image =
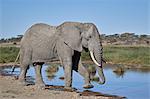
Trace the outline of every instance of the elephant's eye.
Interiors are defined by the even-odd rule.
[[[91,36],[89,36],[89,39],[93,37]]]
[[[88,42],[92,37],[93,36],[89,36],[85,38]]]

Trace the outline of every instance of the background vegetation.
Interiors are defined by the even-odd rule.
[[[135,65],[150,66],[150,47],[136,46],[122,46],[113,45],[109,46],[104,46],[104,50],[103,48],[104,54],[103,54],[104,56],[104,60],[105,58],[106,62],[109,62],[117,64],[124,64]],[[0,47],[0,63],[5,63],[14,62],[16,58],[19,51],[19,48],[15,47]],[[82,60],[85,61],[91,61],[91,59],[89,53],[90,52],[83,52],[82,55]]]
[[[0,63],[5,63],[14,62],[18,54],[19,50],[19,48],[15,47],[0,47]]]
[[[104,57],[106,60],[106,61],[118,64],[126,64],[133,65],[131,64],[137,65],[150,66],[150,47],[138,46],[105,46],[104,49]]]

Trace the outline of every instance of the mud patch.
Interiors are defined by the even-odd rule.
[[[13,90],[6,90],[8,91],[3,91],[0,93],[6,93],[17,94],[15,95],[20,94],[22,94],[20,92]]]
[[[63,76],[58,78],[61,80],[64,80],[65,78]]]
[[[104,94],[99,92],[94,92],[89,90],[85,90],[82,92],[80,92],[80,95],[83,96],[100,96],[107,97],[111,97],[111,99],[126,99],[126,97],[123,97],[115,95]]]
[[[11,90],[1,91],[2,95],[2,97],[7,98],[16,98],[16,95],[21,94],[22,94],[22,93],[16,90],[13,90],[9,89]]]
[[[78,90],[75,88],[69,89],[65,89],[64,86],[57,86],[51,85],[47,85],[46,84],[45,89],[51,90],[62,91],[72,92],[76,92]]]
[[[126,99],[126,97],[123,97],[115,95],[104,94],[99,92],[95,92],[87,90],[82,91],[84,92],[79,92],[78,90],[74,88],[74,90],[65,89],[64,86],[57,86],[51,85],[47,85],[46,84],[45,89],[51,90],[60,91],[75,92],[77,93],[81,96],[91,96],[100,97],[98,96],[109,97],[111,99]]]

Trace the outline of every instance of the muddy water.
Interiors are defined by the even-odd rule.
[[[120,73],[113,72],[113,69],[111,68],[105,68],[104,71],[104,73],[106,77],[106,83],[103,85],[101,85],[96,82],[92,82],[92,83],[94,86],[94,88],[88,90],[91,91],[92,91],[104,93],[116,95],[128,97],[126,98],[131,99],[149,99],[150,97],[150,72],[146,71],[128,70],[127,70],[124,72],[118,72]],[[64,75],[63,68],[61,67],[60,66],[58,72],[54,73],[51,75],[47,76],[48,74],[44,71],[46,70],[48,66],[46,64],[42,69],[42,74],[44,81],[47,85],[55,85],[60,86],[64,85],[64,80],[58,79]],[[77,88],[79,91],[83,91],[86,89],[82,88],[82,87],[84,83],[84,80],[82,76],[75,72],[73,72],[73,87]],[[34,82],[35,74],[34,68],[32,67],[31,66],[27,73],[28,79],[28,81]],[[10,68],[1,68],[0,71],[1,75],[4,75],[9,76],[10,74]],[[13,76],[15,75],[19,75],[20,68],[16,68],[14,74],[13,72]]]

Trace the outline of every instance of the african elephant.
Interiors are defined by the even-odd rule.
[[[96,27],[93,23],[89,23],[69,22],[65,22],[58,26],[51,26],[46,24],[40,23],[32,25],[26,32],[23,37],[21,41],[20,54],[20,59],[21,69],[19,77],[19,81],[23,84],[25,83],[25,77],[27,72],[27,68],[32,64],[35,68],[36,72],[36,81],[35,85],[40,86],[40,87],[45,86],[43,80],[42,81],[41,71],[42,65],[46,62],[51,61],[55,59],[59,59],[64,68],[65,78],[65,88],[70,89],[71,89],[72,85],[72,71],[74,70],[78,72],[84,77],[85,83],[83,87],[93,87],[93,86],[90,82],[90,78],[88,72],[82,64],[81,59],[80,60],[81,53],[84,49],[90,51],[90,55],[93,61],[96,65],[95,65],[99,75],[100,80],[99,83],[104,84],[105,82],[105,78],[103,73],[102,64],[102,46],[100,38],[100,35],[97,28]]]

